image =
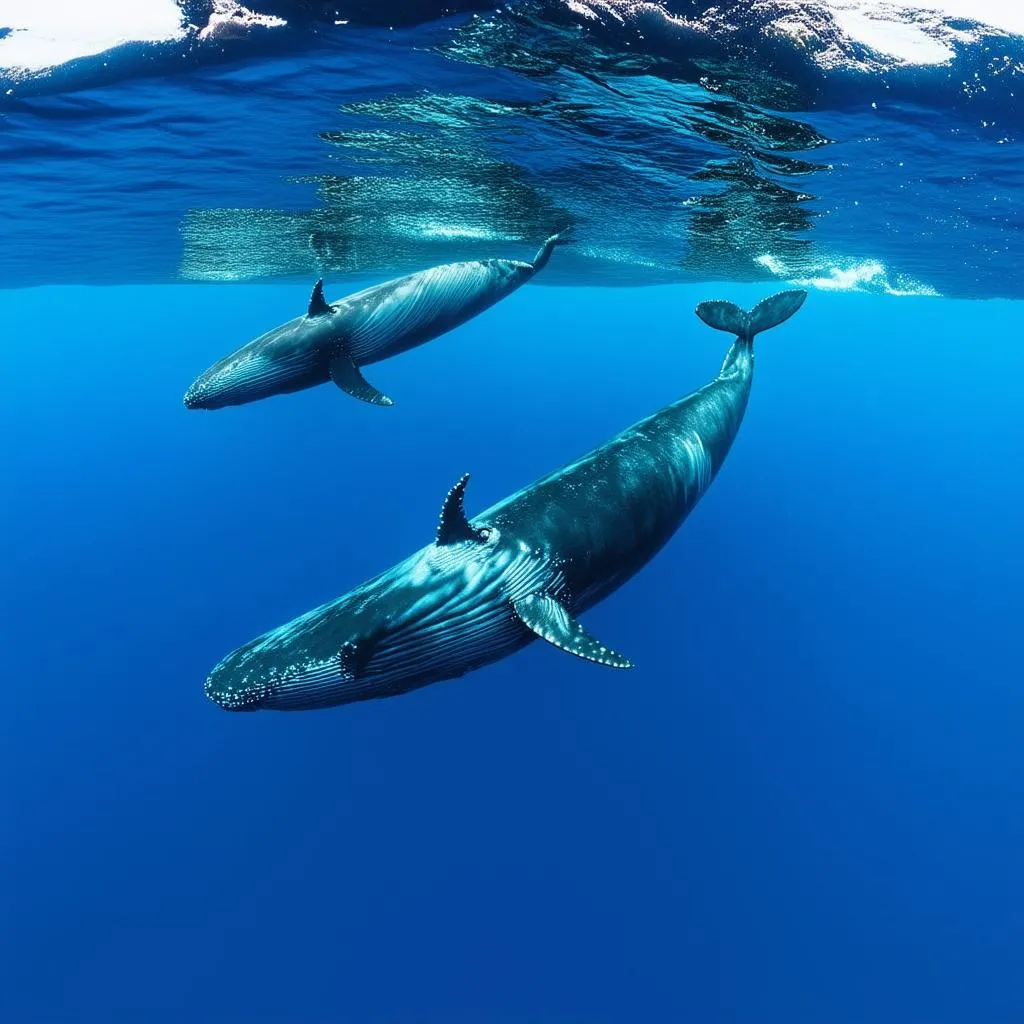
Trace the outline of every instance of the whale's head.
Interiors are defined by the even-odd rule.
[[[216,666],[206,682],[206,694],[226,710],[309,710],[402,693],[444,679],[453,678],[514,651],[533,637],[512,611],[511,599],[551,578],[549,565],[516,545],[504,544],[494,529],[484,539],[432,545],[343,597],[270,632],[231,653]]]
[[[193,382],[184,395],[184,405],[190,409],[214,409],[251,402],[274,395],[302,389],[328,380],[327,357],[323,348],[323,324],[300,317],[256,339],[212,365]]]

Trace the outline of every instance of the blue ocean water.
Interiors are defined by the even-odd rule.
[[[323,388],[217,414],[185,413],[179,396],[194,367],[303,305],[299,286],[40,288],[4,293],[3,391],[5,586],[5,742],[0,749],[5,807],[2,1018],[12,1021],[384,1020],[1016,1021],[1021,1011],[1024,762],[1021,757],[1021,421],[1017,394],[1024,352],[1012,339],[1015,305],[813,295],[796,319],[763,338],[748,418],[720,476],[665,553],[586,618],[592,630],[637,661],[633,673],[607,672],[538,645],[481,672],[396,699],[307,714],[229,716],[204,698],[204,674],[228,649],[345,590],[429,540],[445,490],[468,469],[472,512],[569,459],[716,373],[724,345],[690,313],[707,288],[526,289],[449,337],[377,368],[377,381],[402,403],[385,413]],[[749,302],[763,289],[717,286],[711,293]],[[47,310],[75,312],[73,342]]]
[[[441,191],[438,169],[422,170],[430,145],[394,155],[393,185],[306,192],[287,178],[321,174],[328,146],[315,129],[339,97],[309,96],[308,77],[332,75],[341,93],[405,94],[414,63],[381,61],[381,26],[362,26],[348,58],[321,23],[316,46],[257,43],[171,75],[163,64],[94,82],[98,62],[62,65],[5,110],[3,188],[9,243],[0,249],[3,744],[0,744],[0,1019],[9,1023],[695,1021],[702,1024],[1018,1023],[1024,1017],[1023,539],[1016,141],[978,138],[950,151],[930,148],[926,125],[959,109],[939,99],[903,123],[907,151],[915,152],[924,193],[898,209],[912,239],[882,229],[899,188],[868,161],[822,179],[813,228],[759,180],[742,178],[675,251],[650,189],[603,189],[650,141],[624,123],[567,151],[563,183],[481,163]],[[466,504],[471,515],[715,376],[728,341],[693,315],[697,301],[726,297],[747,307],[783,285],[803,280],[812,289],[804,309],[757,342],[757,370],[748,415],[718,479],[662,554],[585,618],[601,638],[636,662],[633,672],[603,671],[538,643],[500,664],[394,699],[298,714],[227,715],[204,697],[203,681],[226,651],[323,602],[429,542],[446,490],[472,472]],[[537,281],[444,338],[373,367],[372,381],[399,403],[391,411],[365,406],[325,387],[214,413],[186,411],[181,394],[203,367],[306,306],[311,275],[326,271],[332,296],[400,269],[495,250],[526,255],[529,236],[554,212],[568,212],[578,240]],[[794,260],[816,232],[829,236],[795,273],[732,257],[770,235]],[[548,88],[566,69],[493,69],[511,91]],[[466,189],[466,174],[484,198],[426,231]],[[821,200],[826,187],[857,203],[876,200],[862,218]],[[999,195],[1004,219],[974,216],[970,196]],[[413,15],[403,29],[414,42],[450,31]],[[607,60],[585,82],[616,104]],[[601,233],[596,213],[614,194],[616,231]],[[968,192],[940,183],[953,166],[973,175]],[[619,91],[665,87],[631,70]],[[800,119],[837,126],[839,104]],[[768,106],[729,115],[744,132]]]

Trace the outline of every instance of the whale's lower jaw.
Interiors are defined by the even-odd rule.
[[[326,382],[329,378],[325,360],[318,359],[315,353],[299,352],[287,358],[269,358],[258,356],[245,359],[225,360],[206,371],[189,388],[184,397],[185,408],[210,410],[253,402],[276,395],[298,391]]]
[[[256,682],[222,683],[218,680],[216,668],[206,682],[206,695],[226,711],[252,711],[264,709],[283,710],[307,710],[329,707],[359,699],[353,692],[354,675],[346,669],[340,655],[322,662],[309,662],[287,670],[279,676]]]
[[[298,661],[279,671],[263,675],[255,665],[253,674],[236,680],[220,678],[219,665],[206,682],[206,695],[226,711],[272,710],[277,711],[313,710],[393,696],[464,675],[473,670],[503,658],[527,645],[535,637],[516,617],[506,602],[477,609],[474,614],[427,628],[412,628],[395,634],[368,652],[346,643],[338,654],[322,660]],[[235,656],[229,654],[224,666]]]
[[[369,639],[345,639],[332,629],[327,636],[318,635],[325,623],[318,618],[308,629],[302,620],[288,624],[227,655],[211,674],[206,684],[207,695],[226,711],[309,711],[395,695],[464,675],[515,652],[536,637],[520,621],[498,578],[479,590],[470,586],[452,587],[426,608]],[[532,573],[520,572],[522,583],[529,585]]]

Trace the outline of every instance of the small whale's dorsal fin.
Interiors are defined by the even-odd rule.
[[[337,387],[353,397],[370,404],[382,406],[390,406],[394,404],[391,398],[383,394],[366,381],[357,365],[346,352],[340,351],[330,361],[330,375]]]
[[[547,642],[578,657],[611,667],[624,669],[634,667],[628,659],[600,643],[575,619],[561,602],[546,594],[535,593],[513,601],[515,612],[525,625]]]
[[[436,538],[436,544],[440,546],[466,541],[482,542],[488,539],[489,530],[474,528],[469,522],[464,509],[464,497],[469,478],[468,472],[451,488],[445,498],[440,515]]]
[[[327,313],[334,313],[334,307],[327,303],[324,297],[323,290],[323,279],[318,279],[313,288],[309,302],[307,312],[307,317],[313,317]]]

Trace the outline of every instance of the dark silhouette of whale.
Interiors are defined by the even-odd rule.
[[[217,362],[193,382],[183,398],[189,409],[212,409],[247,403],[275,395],[302,390],[332,380],[342,391],[371,404],[388,406],[394,403],[365,380],[359,367],[386,359],[438,337],[479,314],[526,283],[545,266],[561,236],[557,234],[546,240],[532,263],[503,259],[461,262],[438,266],[365,289],[330,305],[324,300],[322,279],[315,283],[306,314],[275,328]]]
[[[228,655],[213,670],[206,683],[207,695],[226,710],[311,709],[394,695],[457,676],[513,653],[538,637],[570,653],[611,667],[628,668],[631,662],[589,634],[576,617],[631,578],[667,542],[710,485],[730,449],[743,418],[752,381],[754,335],[786,320],[802,305],[807,293],[787,290],[761,302],[749,314],[729,302],[704,302],[695,311],[708,325],[737,335],[715,380],[638,423],[570,465],[538,481],[469,521],[463,506],[466,476],[445,497],[434,543],[342,597],[256,639]]]

